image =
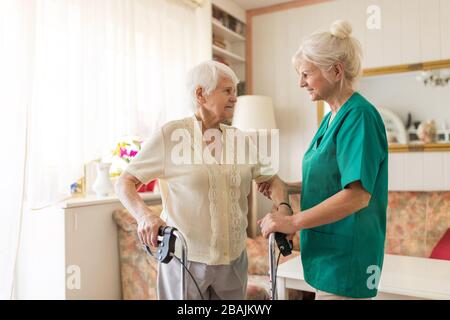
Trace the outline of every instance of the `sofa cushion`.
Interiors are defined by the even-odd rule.
[[[136,231],[137,227],[135,220],[126,210],[116,210],[113,214],[113,218],[118,226],[119,253],[120,261],[120,267],[122,290],[122,298],[126,300],[153,300],[157,298],[156,289],[157,264],[156,260],[150,258],[143,250],[140,246]],[[156,206],[151,209],[158,210],[160,206]]]
[[[247,293],[246,300],[270,300],[270,284],[268,275],[262,276],[264,275],[249,275],[248,280]],[[289,300],[302,300],[304,295],[303,291],[292,289],[288,289]]]
[[[268,276],[258,275],[249,275],[248,278],[247,292],[246,299],[249,300],[269,300],[270,296],[269,295],[270,289],[269,278]]]
[[[126,210],[115,210],[113,214],[113,218],[116,223],[121,230],[128,232],[135,231],[137,227],[136,221],[130,213]]]
[[[137,230],[137,225],[136,221],[132,215],[125,209],[121,209],[123,210],[116,210],[113,214],[113,218],[117,225],[123,230],[128,232]],[[159,214],[162,210],[162,206],[160,205],[153,205],[148,207],[154,212]]]
[[[255,238],[247,238],[248,267],[248,273],[252,275],[268,275],[268,249],[266,243],[264,243],[268,241],[261,236],[259,236]]]
[[[450,227],[439,241],[434,248],[431,254],[430,258],[436,259],[449,260],[450,260]]]
[[[247,238],[247,249],[249,261],[248,273],[252,275],[268,275],[269,269],[268,240],[261,235],[253,239],[251,238]],[[285,256],[280,256],[279,264],[283,263],[299,255],[299,250],[293,250],[291,255],[284,257]]]

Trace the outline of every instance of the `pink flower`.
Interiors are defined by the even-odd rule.
[[[130,157],[134,157],[138,152],[139,151],[131,150],[129,155]]]
[[[126,149],[121,147],[120,150],[120,158],[123,158],[123,156],[128,156],[127,150]]]

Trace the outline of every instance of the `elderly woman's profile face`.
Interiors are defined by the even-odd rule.
[[[322,70],[312,63],[303,59],[299,63],[297,71],[299,75],[299,86],[306,89],[310,95],[311,102],[312,101],[326,100],[334,90],[334,86],[332,84],[324,75]]]
[[[231,79],[227,77],[220,77],[216,89],[212,91],[210,95],[205,97],[205,101],[203,107],[213,114],[218,118],[222,120],[231,119],[233,116],[235,104],[237,100],[236,95],[236,87]]]

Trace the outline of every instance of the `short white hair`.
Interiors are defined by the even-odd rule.
[[[322,70],[329,70],[331,66],[339,62],[343,64],[344,70],[344,76],[341,82],[341,89],[344,84],[352,86],[357,79],[362,75],[362,51],[360,42],[355,38],[351,36],[352,30],[352,26],[348,21],[338,20],[331,25],[330,31],[322,32],[315,32],[304,40],[297,51],[292,58],[292,63],[297,71],[301,60],[312,63]]]
[[[203,95],[207,96],[213,92],[217,87],[220,78],[223,77],[229,78],[236,87],[239,82],[239,79],[231,68],[224,64],[213,60],[209,60],[201,63],[197,65],[190,70],[187,75],[187,88],[189,96],[191,100],[191,106],[194,111],[196,111],[198,106],[197,104],[196,89],[201,86]]]

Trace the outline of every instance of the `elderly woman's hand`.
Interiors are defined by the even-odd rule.
[[[261,229],[262,235],[266,238],[268,238],[269,234],[275,232],[280,232],[291,236],[288,238],[292,238],[291,234],[294,234],[297,230],[294,224],[294,220],[293,216],[288,215],[284,212],[280,211],[275,211],[277,212],[272,212],[267,214],[264,218],[260,219],[257,223],[258,223]]]
[[[143,215],[138,221],[138,236],[142,244],[149,246],[157,247],[158,243],[158,236],[159,228],[165,225],[165,223],[160,217],[152,215]]]
[[[288,201],[287,190],[287,184],[276,175],[268,181],[264,182],[258,184],[258,189],[263,195],[277,203],[277,204],[284,201]]]
[[[258,184],[258,191],[268,198],[269,199],[271,199],[271,190],[270,192],[271,184],[268,182],[263,182]]]

